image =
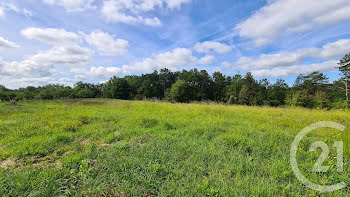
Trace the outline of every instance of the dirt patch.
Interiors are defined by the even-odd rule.
[[[80,142],[80,143],[85,146],[87,146],[90,142],[90,140],[89,139],[85,139]]]
[[[5,169],[15,166],[16,163],[15,162],[13,159],[7,159],[3,161],[0,161],[0,167],[3,168],[7,168]]]
[[[98,146],[102,148],[111,146],[111,144],[110,144],[103,143]]]
[[[259,132],[263,134],[264,133],[266,133],[266,130],[260,130]]]
[[[22,168],[31,165],[37,167],[56,167],[61,168],[62,165],[60,161],[58,161],[58,158],[43,157],[31,156],[29,157],[28,157],[19,162],[19,167]]]

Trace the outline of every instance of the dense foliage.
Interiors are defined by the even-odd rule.
[[[229,104],[281,106],[298,106],[310,108],[346,108],[349,102],[348,87],[350,76],[350,53],[342,59],[339,64],[339,70],[342,74],[342,78],[330,83],[328,77],[322,73],[316,72],[306,75],[299,75],[291,88],[283,79],[278,79],[273,85],[266,79],[257,80],[253,78],[252,74],[248,73],[244,76],[237,74],[233,77],[224,75],[220,72],[216,72],[211,75],[205,70],[192,69],[188,71],[184,70],[181,72],[173,72],[167,69],[163,69],[152,73],[139,76],[134,75],[121,78],[113,77],[104,84],[92,84],[79,82],[72,88],[68,86],[58,85],[48,85],[41,87],[33,87],[21,88],[17,90],[10,90],[0,85],[0,99],[3,101],[11,101],[37,99],[85,98],[106,98],[138,100],[147,99],[156,99],[177,102],[208,101],[223,102]]]

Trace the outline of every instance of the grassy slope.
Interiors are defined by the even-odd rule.
[[[310,173],[309,171],[319,154],[308,152],[311,143],[322,139],[330,145],[337,140],[343,140],[346,146],[349,139],[350,117],[348,112],[338,111],[319,111],[315,110],[213,105],[203,104],[179,104],[102,100],[93,100],[36,102],[24,102],[17,106],[0,103],[0,184],[0,194],[7,195],[74,195],[155,195],[200,196],[257,195],[264,196],[281,195],[285,196],[304,195],[319,195],[296,180],[289,163],[289,147],[297,133],[306,126],[317,121],[336,121],[347,126],[346,132],[340,135],[335,130],[320,130],[311,134],[301,142],[298,160],[305,176],[318,183],[329,184],[343,180],[350,184],[348,159],[350,154],[345,153],[345,173],[338,173],[334,170],[321,174]],[[350,189],[345,189],[325,195],[334,196],[350,195]],[[335,151],[331,150],[332,154],[325,163],[335,169]],[[348,145],[344,150],[350,150]]]

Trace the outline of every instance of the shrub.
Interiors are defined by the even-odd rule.
[[[191,89],[190,85],[186,82],[182,80],[178,80],[177,82],[173,84],[171,89],[170,92],[170,99],[171,101],[180,102],[187,102],[191,101],[191,96],[193,93],[191,90]]]

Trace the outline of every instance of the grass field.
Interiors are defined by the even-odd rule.
[[[298,152],[299,166],[306,177],[318,184],[333,184],[342,181],[350,184],[349,150],[350,113],[343,111],[324,111],[290,108],[281,108],[230,106],[211,104],[175,104],[156,102],[126,101],[92,99],[90,100],[20,102],[16,106],[0,102],[0,194],[4,196],[58,196],[62,195],[75,196],[208,196],[313,196],[323,195],[328,196],[350,196],[350,191],[348,187],[332,193],[320,193],[307,188],[296,179],[289,162],[289,153],[291,144],[295,137],[305,126],[320,121],[335,121],[346,126],[346,131],[341,133],[332,129],[320,129],[307,135],[301,142]],[[322,151],[310,152],[309,148],[312,143],[319,140],[327,143],[329,147],[336,141],[344,141],[344,173],[336,172],[336,151],[330,148],[330,155],[323,165],[330,165],[330,170],[325,173],[309,172]]]

